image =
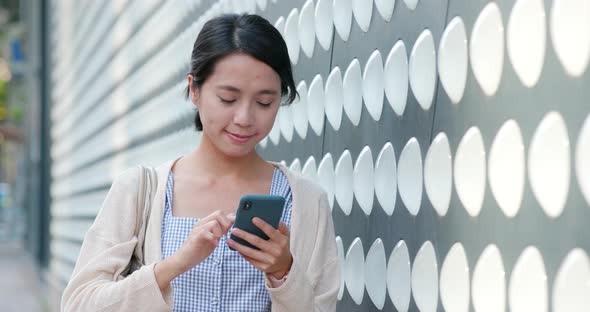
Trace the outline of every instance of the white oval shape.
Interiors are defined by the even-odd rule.
[[[362,80],[360,62],[355,58],[348,67],[345,73],[343,81],[344,93],[344,111],[354,126],[359,126],[362,110]]]
[[[576,150],[576,171],[578,182],[580,186],[581,191],[587,202],[590,206],[590,113],[585,121],[579,134]]]
[[[501,80],[504,57],[504,30],[502,22],[502,18],[500,10],[496,2],[489,2],[479,15],[474,25],[471,36],[469,48],[470,52],[470,61],[473,73],[477,81],[485,94],[489,96],[495,94],[498,89]]]
[[[485,149],[481,133],[477,127],[471,127],[459,143],[455,157],[454,166],[454,178],[456,191],[461,202],[470,216],[475,217],[480,214],[485,194],[486,172],[486,160]]]
[[[505,311],[506,297],[506,290],[505,271],[500,251],[496,245],[492,244],[487,246],[478,260],[473,273],[472,292],[473,305],[476,312],[490,312]]]
[[[289,170],[295,172],[301,172],[302,168],[301,167],[301,163],[299,159],[300,158],[295,158],[292,162],[290,166],[289,165]]]
[[[515,312],[526,312],[531,311],[548,312],[548,293],[547,276],[542,256],[538,249],[532,246],[528,246],[523,252],[518,259],[514,267],[510,278],[509,289],[509,301],[510,311]]]
[[[335,170],[335,196],[338,203],[341,209],[346,215],[350,215],[352,209],[353,201],[353,164],[351,155],[349,151],[345,150],[340,157],[336,165]]]
[[[397,169],[396,158],[393,146],[389,141],[383,147],[378,155],[375,166],[375,181],[374,183],[376,196],[383,210],[390,216],[393,214],[395,207],[397,192]]]
[[[464,23],[460,16],[453,18],[445,30],[441,38],[438,57],[438,70],[441,83],[445,91],[449,97],[452,103],[456,104],[460,102],[464,94],[466,85],[468,65],[467,35]]]
[[[340,284],[339,291],[337,297],[338,301],[342,299],[345,287],[345,279],[344,274],[345,260],[344,249],[342,240],[340,236],[337,236],[336,239],[337,252],[339,260],[340,274],[341,278],[340,279]]]
[[[422,198],[423,172],[421,150],[419,143],[416,138],[411,138],[406,144],[400,155],[398,166],[398,186],[401,199],[407,209],[412,215],[416,216],[419,212]]]
[[[348,250],[346,256],[345,272],[344,276],[346,281],[346,287],[351,297],[356,304],[360,305],[363,299],[365,286],[365,272],[364,268],[365,264],[364,253],[362,242],[360,238],[356,237],[353,241]]]
[[[333,0],[333,12],[334,24],[337,32],[343,41],[347,41],[349,37],[351,29],[352,23],[352,17],[353,13],[352,6],[352,0]]]
[[[269,137],[271,142],[275,145],[278,145],[280,141],[281,134],[280,127],[280,118],[275,117],[275,121],[268,136]]]
[[[303,167],[302,171],[302,175],[313,181],[316,181],[317,177],[317,167],[315,159],[312,155],[306,161]]]
[[[450,203],[452,190],[452,158],[448,139],[445,133],[439,133],[435,138],[426,155],[424,167],[424,185],[429,199],[439,216],[445,216],[448,211]]]
[[[401,312],[407,312],[409,308],[411,296],[411,269],[408,249],[405,241],[400,240],[393,249],[390,256],[387,267],[387,287],[390,298],[397,310]]]
[[[333,209],[334,199],[334,187],[335,177],[334,164],[333,159],[330,153],[327,153],[323,158],[318,167],[317,173],[318,177],[318,181],[319,183],[327,193],[328,201],[331,209]]]
[[[590,293],[590,260],[585,251],[580,248],[576,248],[569,252],[565,259],[561,264],[555,278],[552,295],[553,301],[553,312],[585,311],[590,305],[590,296],[587,295]]]
[[[470,288],[469,271],[470,271],[465,252],[462,244],[457,242],[450,249],[442,265],[440,276],[440,291],[441,301],[445,311],[467,312],[469,309]]]
[[[266,137],[262,139],[259,143],[259,144],[263,149],[266,148],[268,141],[268,136],[266,136]]]
[[[327,51],[330,49],[331,44],[334,30],[333,7],[332,0],[318,0],[315,10],[315,19],[314,17],[316,32],[316,36],[322,48]]]
[[[554,0],[551,11],[550,22],[550,32],[553,46],[560,62],[568,75],[575,77],[579,77],[586,71],[590,58],[590,2],[586,0]]]
[[[298,61],[300,52],[300,45],[298,25],[299,15],[298,9],[294,7],[289,14],[286,20],[284,34],[285,40],[288,50],[289,55],[292,63],[297,65]]]
[[[377,122],[380,118],[382,113],[383,103],[384,77],[383,62],[379,50],[375,50],[369,58],[365,67],[363,75],[363,83],[362,85],[364,102],[371,117]]]
[[[393,13],[395,4],[395,0],[375,0],[375,4],[377,8],[378,11],[384,20],[388,22],[390,21]]]
[[[372,15],[373,7],[373,0],[353,0],[352,2],[353,14],[357,23],[359,27],[363,32],[367,32],[369,29]]]
[[[274,25],[276,29],[280,32],[283,37],[285,37],[284,33],[285,27],[285,23],[286,21],[284,17],[282,16],[280,16],[277,20]]]
[[[301,81],[297,87],[298,96],[295,101],[291,105],[293,106],[292,111],[294,126],[295,130],[302,139],[306,138],[307,131],[309,122],[308,117],[308,107],[307,100],[308,90],[307,85],[305,81]]]
[[[533,193],[548,216],[554,218],[558,217],[564,209],[568,194],[570,179],[570,147],[567,128],[565,122],[559,113],[553,111],[546,114],[544,118],[536,130],[531,141],[528,158],[529,179]]]
[[[512,218],[518,213],[522,201],[525,183],[525,158],[524,145],[520,129],[516,121],[510,119],[500,129],[497,134],[491,147],[489,155],[488,171],[490,187],[493,195],[502,211],[507,217]]]
[[[418,4],[418,1],[420,0],[404,0],[404,2],[409,9],[411,10],[415,10]]]
[[[324,86],[322,77],[318,73],[314,78],[309,88],[307,101],[308,115],[310,125],[313,130],[318,136],[322,133],[324,125],[324,109],[325,103]]]
[[[299,38],[302,50],[310,59],[313,55],[313,51],[315,46],[315,21],[314,4],[312,0],[307,0],[301,9],[298,22],[298,26]]]
[[[434,312],[437,310],[438,300],[438,286],[439,282],[438,277],[438,269],[436,255],[433,245],[430,241],[426,241],[421,247],[416,255],[412,268],[412,277],[411,281],[412,285],[412,291],[415,302],[420,311],[427,312]]]
[[[332,68],[332,70],[326,82],[325,90],[326,104],[325,110],[326,116],[330,124],[334,130],[339,130],[341,125],[343,108],[344,96],[343,83],[341,73],[339,67]]]
[[[367,292],[374,305],[380,310],[382,310],[385,303],[387,280],[387,272],[385,252],[382,240],[378,237],[370,248],[367,254],[365,264],[365,279]]]
[[[374,193],[374,170],[372,153],[369,146],[365,146],[360,153],[355,163],[354,170],[354,179],[353,177],[354,193],[355,197],[361,208],[366,215],[370,215],[373,207]]]
[[[545,56],[546,33],[545,10],[544,5],[542,0],[518,0],[513,7],[507,26],[507,44],[508,56],[517,75],[526,87],[533,87],[538,81],[541,75]]]
[[[294,130],[293,120],[291,108],[290,106],[281,106],[279,111],[280,125],[281,134],[282,134],[286,141],[290,143],[292,141]]]
[[[424,110],[428,110],[431,106],[433,101],[436,84],[436,55],[433,37],[431,31],[426,28],[421,34],[416,41],[410,56],[409,71],[409,79],[412,90],[419,104]]]
[[[398,40],[391,50],[387,58],[384,68],[385,93],[391,107],[398,116],[402,116],[405,110],[407,100],[409,79],[409,68],[405,44],[400,40]]]

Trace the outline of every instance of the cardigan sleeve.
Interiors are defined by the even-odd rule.
[[[285,282],[278,287],[272,288],[269,279],[265,276],[267,288],[271,296],[273,312],[310,311],[336,311],[337,295],[340,284],[340,269],[335,238],[334,227],[326,193],[322,191],[317,202],[318,219],[315,229],[308,229],[316,232],[314,242],[302,244],[302,246],[309,246],[310,250],[298,251],[304,254],[310,253],[308,261],[294,253],[292,267]]]
[[[154,264],[145,265],[125,278],[121,274],[129,263],[137,242],[134,232],[135,228],[138,180],[138,169],[129,169],[117,177],[114,181],[93,224],[85,235],[81,250],[71,278],[62,295],[61,311],[171,311],[172,307],[171,290],[167,288],[163,293],[159,288],[154,273]]]

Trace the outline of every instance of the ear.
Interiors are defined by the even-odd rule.
[[[193,81],[194,77],[190,74],[189,75],[188,73],[187,78],[189,89],[189,95],[192,102],[194,106],[198,109],[199,109],[199,96],[200,96],[198,88],[197,88],[193,85]]]

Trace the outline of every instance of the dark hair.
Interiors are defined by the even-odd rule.
[[[235,53],[244,53],[253,57],[270,66],[279,75],[281,82],[281,96],[287,96],[287,103],[292,103],[297,95],[288,50],[285,42],[279,31],[265,19],[258,15],[248,14],[241,15],[233,14],[226,14],[219,17],[214,18],[205,23],[194,44],[190,64],[190,73],[193,77],[193,85],[199,89],[212,73],[216,62],[225,56]],[[201,132],[203,128],[198,111],[195,117],[195,128]],[[186,89],[186,98],[190,97],[190,85]]]

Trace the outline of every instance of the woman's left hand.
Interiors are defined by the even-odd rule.
[[[269,238],[269,240],[265,240],[257,236],[236,228],[232,229],[232,234],[243,239],[261,250],[257,250],[241,244],[230,239],[227,240],[228,245],[237,251],[250,263],[259,270],[272,275],[275,279],[282,279],[290,270],[293,259],[290,250],[289,236],[290,236],[289,230],[285,224],[281,221],[277,231],[274,227],[257,217],[252,220],[253,224],[262,230]]]

